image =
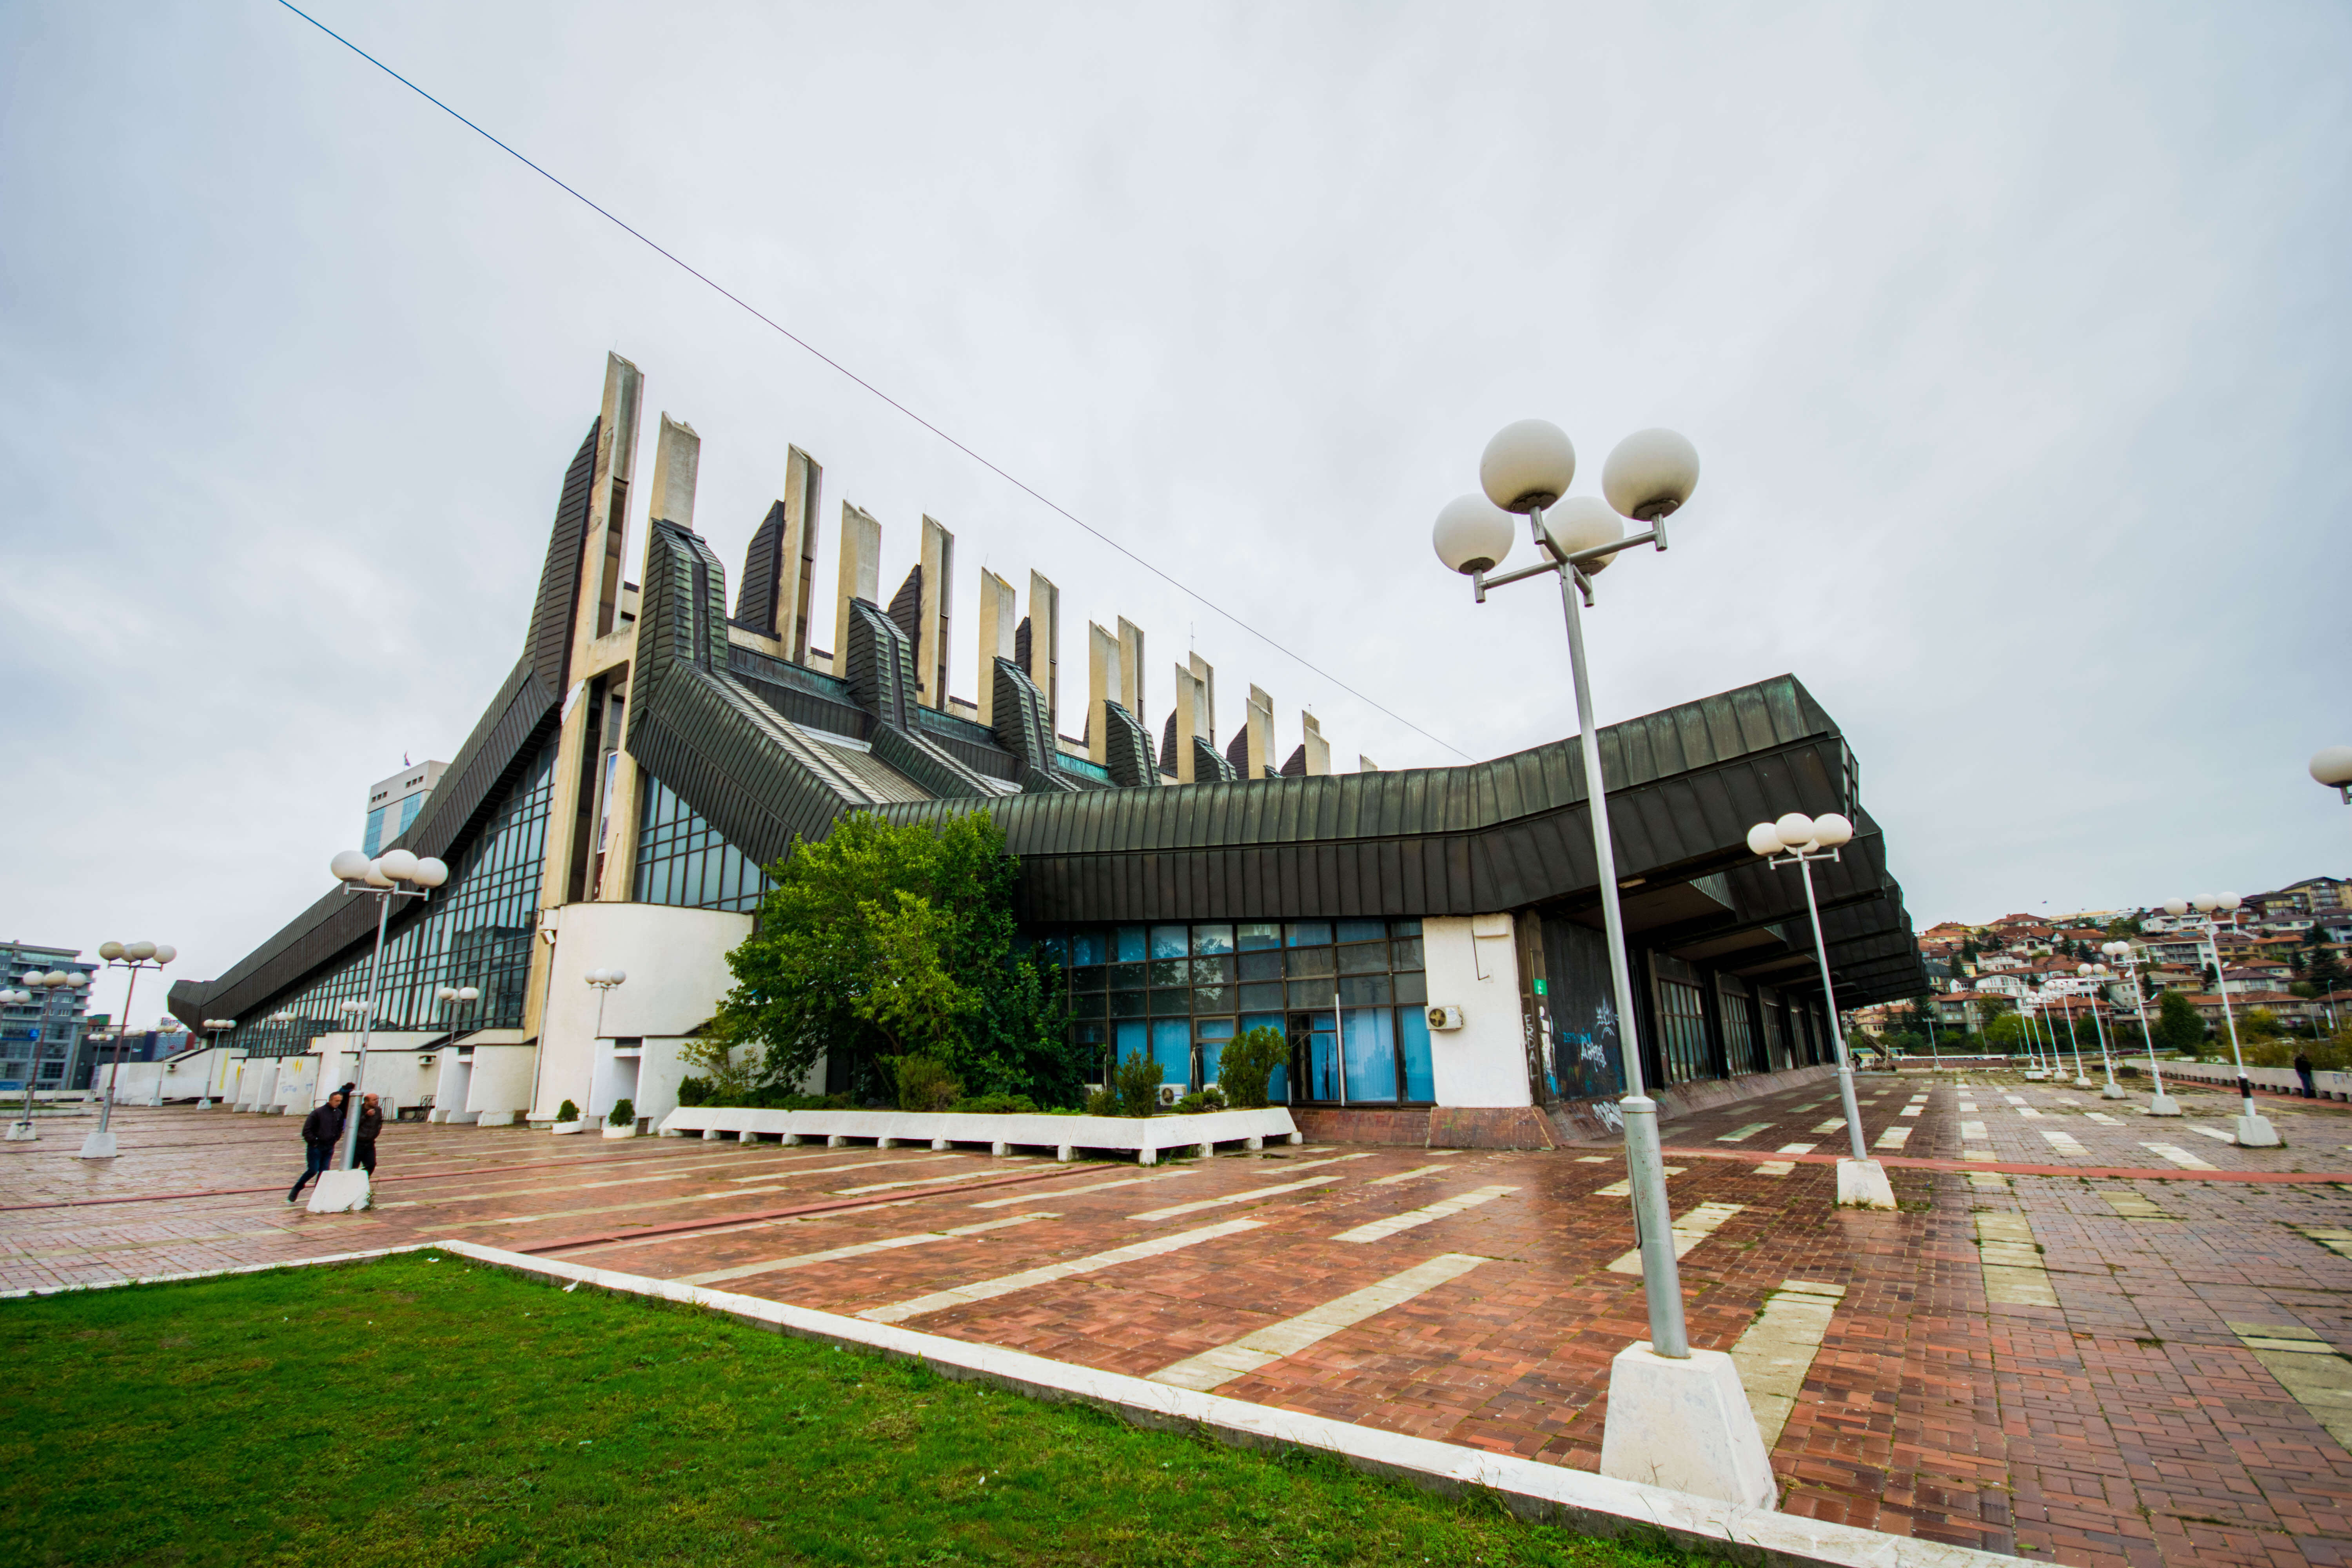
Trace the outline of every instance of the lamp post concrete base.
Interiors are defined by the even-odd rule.
[[[2258,1112],[2249,1110],[2236,1119],[2234,1142],[2238,1146],[2252,1148],[2280,1147],[2282,1141],[2273,1125]]]
[[[318,1214],[358,1212],[367,1209],[372,1202],[371,1179],[364,1169],[329,1170],[320,1173],[307,1206],[308,1212]]]
[[[39,1135],[37,1126],[27,1120],[10,1123],[5,1131],[5,1142],[18,1142],[37,1140]]]
[[[199,1110],[207,1110],[214,1108],[214,1101],[208,1097],[200,1099],[194,1108]]]
[[[2049,1076],[2047,1072],[2040,1069],[2028,1069],[2024,1075],[2027,1079],[2034,1081],[2045,1080]]]
[[[1600,1468],[1603,1476],[1667,1489],[1748,1508],[1771,1510],[1777,1504],[1777,1487],[1759,1429],[1733,1360],[1726,1352],[1695,1349],[1686,1359],[1672,1359],[1655,1354],[1649,1341],[1638,1341],[1620,1352],[1612,1361]]]
[[[2088,1089],[2094,1087],[2093,1082],[2084,1075],[2078,1075],[2072,1082],[2071,1087],[2080,1089]]]
[[[2127,1098],[2127,1093],[2118,1083],[2109,1082],[2100,1091],[2102,1099],[2112,1100],[2120,1100]]]
[[[1838,1205],[1892,1210],[1897,1206],[1884,1165],[1876,1161],[1847,1158],[1838,1161]]]
[[[110,1130],[91,1131],[86,1138],[79,1152],[79,1159],[110,1159],[117,1156],[116,1136]]]
[[[2177,1100],[2168,1094],[2158,1093],[2152,1097],[2150,1103],[2146,1109],[2145,1114],[2154,1117],[2180,1117],[2183,1113]]]

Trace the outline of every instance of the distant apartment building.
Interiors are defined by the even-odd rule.
[[[425,763],[403,768],[402,772],[376,783],[369,788],[362,850],[371,857],[375,856],[406,831],[415,821],[448,764],[444,762],[431,760]]]
[[[85,1043],[89,987],[27,985],[23,978],[28,973],[79,973],[96,976],[98,965],[79,961],[77,949],[0,941],[0,990],[28,993],[30,1001],[0,1003],[0,1082],[20,1086],[30,1077],[38,1089],[70,1086]]]

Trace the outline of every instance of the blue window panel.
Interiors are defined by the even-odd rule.
[[[1079,968],[1101,965],[1108,962],[1108,933],[1098,931],[1075,932],[1069,937],[1070,963],[1073,967]]]
[[[1151,1025],[1151,1055],[1162,1067],[1162,1082],[1189,1088],[1192,1080],[1192,1024],[1185,1018],[1154,1020]]]
[[[1115,934],[1116,946],[1115,962],[1143,962],[1148,956],[1145,928],[1139,925],[1117,927]]]
[[[1338,1074],[1337,1034],[1318,1030],[1309,1037],[1307,1056],[1308,1098],[1312,1100],[1337,1102],[1341,1096]]]
[[[1199,1020],[1195,1026],[1195,1037],[1199,1044],[1202,1080],[1203,1084],[1218,1080],[1219,1066],[1223,1046],[1234,1037],[1234,1022],[1230,1018]]]
[[[1338,922],[1337,941],[1342,943],[1383,940],[1387,933],[1385,921],[1374,920],[1346,920]]]
[[[1286,1065],[1278,1061],[1269,1078],[1267,1095],[1268,1105],[1284,1105],[1289,1101]],[[1260,1027],[1269,1027],[1280,1032],[1284,1029],[1284,1015],[1261,1013],[1242,1016],[1238,1023],[1238,1031],[1244,1033]]]
[[[368,812],[362,847],[362,852],[372,857],[378,854],[384,840],[383,832],[387,807],[379,807]]]
[[[402,803],[400,831],[404,833],[414,824],[428,796],[427,793],[417,793],[407,796]]]
[[[1346,1098],[1349,1103],[1394,1102],[1397,1097],[1393,1010],[1387,1008],[1346,1009],[1341,1015],[1345,1050]]]
[[[1140,1020],[1124,1020],[1114,1023],[1116,1040],[1116,1060],[1122,1063],[1132,1054],[1150,1055],[1148,1026]]]
[[[1290,922],[1286,928],[1286,945],[1293,947],[1330,945],[1332,942],[1332,926],[1328,921]]]
[[[1192,952],[1195,956],[1229,954],[1234,952],[1234,929],[1231,924],[1197,924],[1191,928]]]
[[[1189,949],[1189,929],[1182,925],[1156,925],[1150,929],[1150,957],[1155,959],[1174,959],[1187,956]]]
[[[1404,1065],[1405,1098],[1410,1100],[1434,1102],[1433,1079],[1426,1011],[1417,1007],[1399,1008],[1397,1015],[1399,1044]]]
[[[1237,931],[1237,945],[1241,951],[1246,952],[1275,948],[1281,946],[1282,927],[1279,922],[1246,922],[1240,925]]]

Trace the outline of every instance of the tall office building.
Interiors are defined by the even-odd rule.
[[[22,1084],[29,1075],[40,1090],[71,1087],[75,1058],[83,1048],[89,987],[26,985],[22,977],[28,973],[77,972],[95,976],[99,966],[78,960],[78,950],[0,940],[0,990],[28,992],[31,1001],[0,1003],[0,1082]]]
[[[379,781],[369,788],[362,850],[372,858],[412,827],[447,766],[446,762],[429,761]]]

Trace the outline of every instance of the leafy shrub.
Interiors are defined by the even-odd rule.
[[[1201,1090],[1189,1093],[1179,1100],[1173,1110],[1180,1114],[1201,1114],[1227,1110],[1226,1099],[1217,1084],[1210,1084]]]
[[[1026,1096],[998,1091],[977,1096],[967,1096],[958,1100],[948,1109],[955,1112],[982,1114],[1034,1114],[1039,1108]]]
[[[711,1084],[706,1079],[693,1075],[681,1079],[677,1091],[678,1103],[683,1107],[699,1107],[713,1103]]]
[[[555,1119],[559,1122],[572,1122],[580,1120],[580,1112],[575,1103],[568,1098],[562,1101]]]
[[[1117,1108],[1112,1114],[1133,1118],[1147,1118],[1157,1112],[1159,1090],[1163,1079],[1160,1064],[1140,1050],[1130,1051],[1115,1068],[1109,1090]]]
[[[1096,1116],[1115,1116],[1120,1113],[1118,1093],[1114,1087],[1106,1087],[1091,1090],[1086,1100],[1085,1114]]]
[[[1266,1106],[1271,1076],[1275,1068],[1286,1063],[1289,1052],[1286,1039],[1280,1030],[1269,1026],[1259,1026],[1244,1032],[1225,1045],[1220,1056],[1219,1082],[1225,1099],[1236,1109],[1255,1109]]]
[[[636,1119],[636,1114],[633,1100],[627,1098],[622,1098],[616,1100],[607,1117],[607,1125],[614,1127],[633,1126]]]
[[[899,1110],[925,1113],[945,1110],[962,1096],[962,1085],[942,1062],[918,1053],[881,1058],[881,1065],[891,1080]]]

